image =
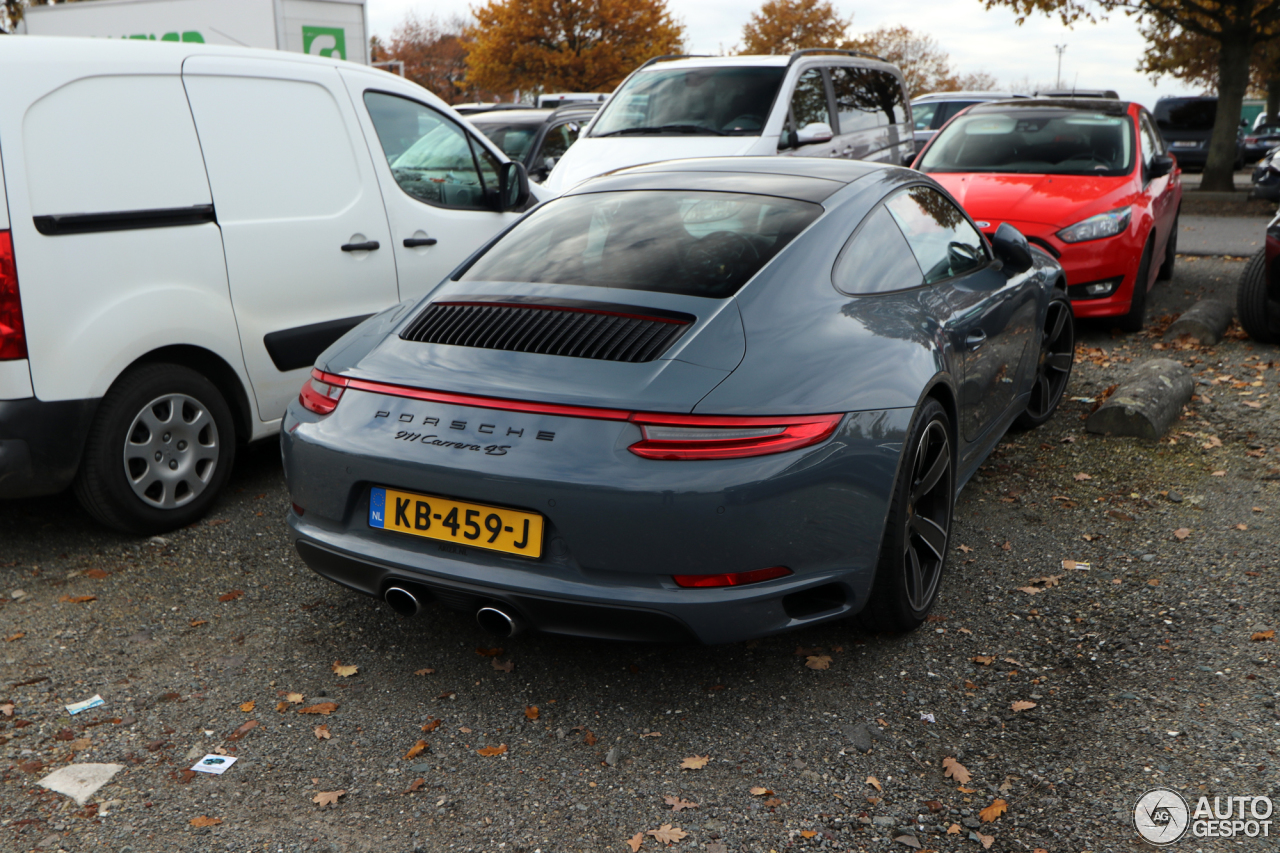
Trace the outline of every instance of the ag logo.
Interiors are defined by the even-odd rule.
[[[1155,788],[1144,794],[1138,801],[1134,810],[1134,826],[1143,839],[1153,844],[1164,845],[1178,841],[1186,833],[1189,823],[1189,809],[1186,802],[1180,794],[1167,788]]]
[[[345,40],[345,31],[341,28],[310,26],[303,25],[302,29],[303,41],[303,52],[312,55],[334,58],[346,59]]]

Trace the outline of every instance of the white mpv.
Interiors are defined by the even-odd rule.
[[[647,62],[620,84],[586,130],[558,162],[543,185],[546,191],[558,195],[586,179],[620,168],[665,160],[694,157],[783,155],[856,159],[905,165],[914,155],[910,107],[901,71],[892,64],[855,51],[802,50],[787,56],[661,57]]]
[[[0,36],[0,327],[0,499],[53,493],[70,486],[94,517],[121,530],[153,533],[192,522],[206,510],[231,469],[236,443],[272,436],[319,352],[367,316],[424,294],[485,242],[514,221],[530,199],[525,172],[428,91],[398,77],[343,61],[274,51],[148,41]]]

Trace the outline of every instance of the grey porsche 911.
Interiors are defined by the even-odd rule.
[[[474,613],[483,628],[505,637],[525,629],[596,638],[723,643],[857,614],[873,630],[907,631],[922,624],[939,594],[956,494],[1011,424],[1032,428],[1050,418],[1065,390],[1072,364],[1074,330],[1061,267],[1004,224],[988,239],[938,184],[918,172],[862,162],[770,157],[685,160],[629,168],[593,179],[536,208],[478,252],[424,298],[374,315],[325,351],[286,417],[281,441],[291,499],[290,536],[302,558],[317,573],[410,615],[435,604]]]

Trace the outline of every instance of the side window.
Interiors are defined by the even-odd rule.
[[[429,204],[456,208],[489,210],[486,189],[497,190],[497,160],[456,123],[426,106],[406,98],[372,91],[365,93],[364,100],[395,180],[403,191],[415,199]]]
[[[929,129],[936,129],[932,122],[935,116],[939,112],[940,102],[933,101],[913,106],[912,113],[914,125],[914,130],[921,131]],[[839,94],[837,94],[837,102],[839,105]]]
[[[1142,165],[1144,172],[1149,169],[1153,158],[1159,151],[1158,145],[1148,123],[1140,118],[1139,125]]]
[[[840,119],[840,134],[906,122],[906,103],[902,86],[892,74],[878,70],[850,67],[834,67],[832,71],[832,82],[837,112]],[[917,129],[924,129],[917,117]],[[931,117],[938,118],[935,111]]]
[[[575,141],[580,131],[580,126],[576,121],[562,124],[551,129],[544,139],[542,148],[539,155],[540,161],[537,166],[549,169],[553,167]]]
[[[940,193],[930,187],[916,186],[897,193],[884,202],[902,232],[924,274],[926,283],[932,283],[977,270],[988,263],[989,258],[984,240],[959,209]]]
[[[865,220],[842,250],[836,261],[832,275],[833,282],[840,291],[853,295],[865,295],[890,292],[920,286],[924,278],[911,250],[893,217],[883,206],[878,206]]]
[[[938,129],[958,113],[962,110],[978,102],[972,101],[959,101],[957,102],[948,102],[943,110],[941,108],[935,116],[931,129]]]
[[[799,130],[812,123],[824,123],[834,127],[829,110],[825,84],[821,70],[814,68],[803,73],[797,81],[791,103],[791,114],[794,122],[792,130]]]

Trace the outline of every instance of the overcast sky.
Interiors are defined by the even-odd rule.
[[[949,55],[957,72],[987,71],[997,77],[1002,87],[1027,79],[1032,84],[1053,85],[1057,71],[1056,45],[1067,44],[1062,63],[1062,83],[1067,86],[1116,89],[1123,99],[1136,100],[1151,108],[1160,96],[1194,93],[1188,86],[1166,76],[1156,85],[1134,70],[1145,45],[1133,21],[1118,12],[1110,21],[1096,25],[1082,24],[1070,30],[1055,21],[1038,15],[1019,28],[1008,10],[985,11],[980,0],[915,0],[909,3],[835,1],[842,15],[852,14],[855,32],[902,24],[932,36]],[[738,44],[745,19],[759,5],[738,0],[699,0],[695,3],[670,3],[687,28],[688,49],[695,53],[715,53]],[[386,38],[409,11],[445,18],[465,14],[474,3],[464,0],[366,0],[371,32]]]

